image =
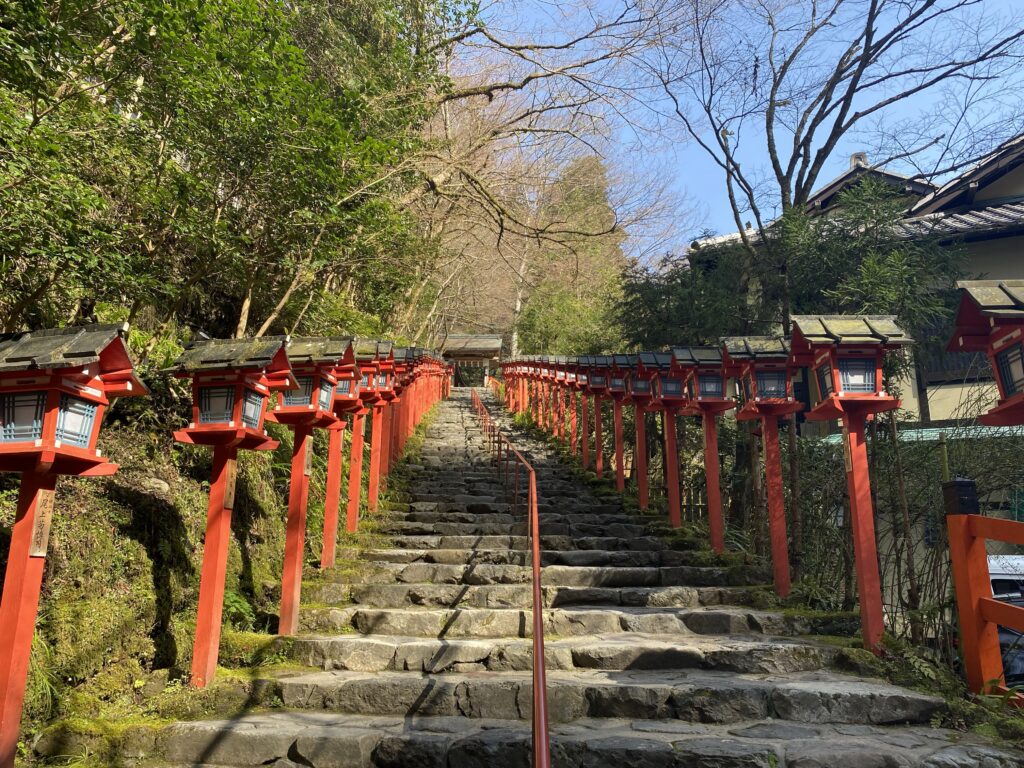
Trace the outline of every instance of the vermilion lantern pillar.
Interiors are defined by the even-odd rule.
[[[274,450],[279,444],[269,438],[264,427],[267,398],[274,392],[293,389],[296,385],[285,349],[287,337],[265,337],[257,339],[201,340],[188,345],[171,369],[177,377],[192,379],[192,420],[187,428],[173,433],[176,440],[185,444],[208,445],[213,448],[213,469],[209,500],[194,648],[191,681],[195,687],[205,687],[213,678],[217,665],[232,511],[234,507],[238,450]]]
[[[267,416],[269,420],[292,427],[293,441],[279,625],[279,635],[293,635],[298,628],[309,482],[312,463],[312,435],[315,428],[340,431],[345,425],[334,413],[334,393],[338,381],[334,373],[338,367],[352,362],[351,338],[303,338],[293,340],[287,349],[298,387],[278,394],[278,402]]]
[[[676,418],[686,403],[683,381],[679,373],[671,370],[672,354],[656,355],[659,365],[659,372],[653,380],[654,386],[654,397],[661,405],[665,443],[665,454],[664,458],[666,490],[670,525],[677,528],[681,526],[681,511],[678,444],[677,437]]]
[[[13,768],[54,503],[54,492],[57,475],[100,476],[115,474],[118,467],[102,456],[96,446],[103,414],[114,397],[148,394],[146,388],[137,378],[123,340],[127,325],[95,325],[0,335],[0,471],[21,473],[21,481],[0,606],[0,767]]]
[[[646,415],[653,403],[653,380],[657,375],[660,368],[655,353],[644,352],[638,355],[635,369],[627,377],[626,383],[629,399],[634,403],[635,417],[635,457],[639,506],[643,511],[649,508],[648,450],[646,432]]]
[[[622,355],[613,355],[610,372],[608,389],[613,405],[613,436],[615,460],[616,488],[620,493],[625,491],[624,443],[622,406],[627,397],[626,377],[632,372],[636,364],[636,356]]]
[[[803,410],[803,404],[794,398],[792,386],[792,373],[789,361],[789,346],[785,339],[774,337],[725,338],[725,361],[728,368],[737,379],[737,397],[742,406],[737,413],[737,421],[760,419],[764,449],[764,458],[769,531],[775,589],[779,595],[785,597],[790,593],[791,581],[778,424],[779,417]]]
[[[578,409],[577,363],[578,359],[574,357],[568,357],[565,362],[565,368],[566,372],[565,379],[566,393],[569,400],[569,451],[574,455],[578,452],[579,438]]]
[[[378,401],[377,386],[378,354],[376,340],[357,340],[354,344],[356,363],[356,370],[359,376],[359,408],[351,410],[352,418],[349,470],[349,494],[346,525],[347,532],[355,532],[358,527],[362,487],[362,470],[364,457],[365,417]]]
[[[590,444],[589,394],[590,390],[589,385],[590,370],[593,358],[589,356],[577,357],[576,374],[576,387],[580,394],[580,413],[581,425],[580,429],[581,461],[584,469],[589,469],[591,465]]]
[[[955,333],[948,346],[948,352],[984,352],[989,360],[998,387],[998,401],[994,407],[978,418],[985,425],[1000,426],[1024,424],[1024,280],[958,281],[957,286],[961,291]]]
[[[809,420],[839,419],[843,422],[848,487],[856,573],[861,614],[864,646],[878,653],[884,629],[881,587],[865,433],[866,418],[874,414],[899,408],[900,401],[883,390],[882,364],[886,352],[910,343],[910,338],[896,323],[893,316],[793,316],[792,351],[794,361],[809,366],[817,393],[817,403],[807,416]]]
[[[355,414],[362,414],[363,408],[359,394],[361,377],[356,366],[353,347],[350,342],[348,354],[333,371],[336,381],[333,397],[333,409],[343,428],[329,431],[328,462],[324,516],[324,538],[321,556],[321,569],[334,568],[341,501],[341,489],[343,477],[343,442],[345,419],[353,420],[353,432],[349,442],[355,442]],[[358,426],[362,428],[362,416]]]
[[[673,367],[685,372],[688,404],[684,412],[688,415],[699,415],[702,420],[704,440],[704,458],[709,534],[713,550],[721,555],[725,550],[725,526],[721,503],[720,470],[716,416],[734,408],[734,402],[726,396],[726,372],[724,368],[723,354],[720,347],[686,347],[673,349]]]
[[[604,469],[602,406],[602,399],[607,394],[611,360],[610,356],[593,356],[591,365],[589,383],[589,390],[593,393],[594,403],[593,411],[594,427],[594,471],[598,478],[603,477]]]

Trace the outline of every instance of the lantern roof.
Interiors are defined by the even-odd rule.
[[[808,315],[792,317],[794,351],[803,351],[804,345],[832,345],[841,344],[882,345],[888,347],[900,346],[913,342],[910,337],[897,323],[894,315]]]
[[[955,333],[948,346],[948,351],[983,351],[987,349],[989,336],[995,326],[1024,324],[1024,280],[1013,280],[992,280],[960,281],[956,284],[961,293],[960,304],[957,312]]]
[[[707,366],[720,366],[724,359],[722,347],[697,346],[689,347],[673,347],[672,356],[675,364],[684,367]]]
[[[725,358],[737,361],[772,360],[788,360],[790,350],[788,341],[784,338],[779,336],[751,336],[747,337],[728,337],[722,339],[725,352]]]
[[[392,354],[394,347],[393,342],[370,339],[356,339],[353,343],[353,348],[356,359],[361,362],[371,362],[380,360],[388,357]]]
[[[672,358],[672,354],[667,352],[642,352],[637,355],[639,364],[651,370],[660,369],[667,369],[671,366]]]
[[[176,373],[189,374],[207,370],[224,369],[239,369],[243,370],[276,368],[289,366],[287,354],[281,355],[288,340],[288,336],[270,336],[250,339],[200,339],[189,343],[182,353],[168,370]]]
[[[293,363],[336,363],[352,357],[352,337],[293,337],[287,347],[288,359]]]
[[[147,395],[148,389],[137,376],[124,339],[129,326],[125,324],[97,324],[4,334],[0,334],[0,374],[32,370],[72,369],[97,364],[99,370],[96,374],[103,383],[107,396]]]
[[[633,368],[637,365],[638,355],[617,354],[612,356],[616,368],[625,369]]]
[[[104,352],[114,343],[123,354],[125,367],[132,366],[122,339],[128,328],[127,324],[73,326],[35,331],[0,334],[0,372],[41,369],[78,367],[101,361]]]

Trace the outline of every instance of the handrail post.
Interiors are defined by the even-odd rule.
[[[985,539],[974,535],[970,525],[971,515],[951,514],[946,516],[952,575],[960,621],[960,644],[968,685],[976,694],[1002,684],[1004,674],[997,625],[983,618],[980,611],[981,599],[993,597]]]

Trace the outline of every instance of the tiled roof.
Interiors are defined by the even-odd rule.
[[[500,354],[502,346],[502,335],[495,335],[452,334],[445,339],[442,346],[442,352],[445,356],[466,357],[494,357]]]
[[[181,373],[190,373],[195,371],[226,368],[241,369],[265,369],[288,341],[288,336],[270,336],[251,339],[211,339],[194,341],[188,345],[169,370]]]
[[[907,344],[912,342],[910,336],[897,325],[894,315],[809,315],[807,316],[793,316],[791,320],[794,327],[810,343],[826,343],[830,344],[838,342],[872,344]]]
[[[5,334],[0,335],[0,371],[10,371],[72,367],[86,365],[98,361],[101,353],[112,342],[122,336],[127,329],[127,325],[105,325],[73,326],[63,328]]]
[[[737,360],[752,359],[768,359],[789,358],[789,344],[787,340],[781,337],[773,336],[751,336],[749,337],[728,337],[723,339],[723,344],[729,357]]]
[[[970,297],[983,315],[1002,318],[1024,319],[1024,280],[995,280],[961,281],[957,283],[957,287]]]
[[[699,346],[692,347],[674,347],[672,353],[675,361],[678,365],[685,366],[710,365],[722,364],[723,358],[723,352],[721,347]]]
[[[353,337],[293,337],[286,349],[291,362],[324,363],[341,361],[345,358],[352,346]]]
[[[937,213],[904,219],[897,224],[897,232],[902,236],[908,238],[929,236],[954,237],[970,234],[995,232],[1006,229],[1024,228],[1024,202],[1017,201],[1003,203],[957,213]]]

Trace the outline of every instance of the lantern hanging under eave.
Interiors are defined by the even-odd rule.
[[[687,402],[687,411],[690,416],[706,410],[720,413],[729,410],[734,406],[734,402],[728,395],[728,378],[722,347],[695,346],[697,347],[677,347],[673,349],[672,370],[683,378]]]
[[[816,403],[807,415],[808,420],[838,419],[852,410],[861,416],[899,408],[899,401],[883,389],[882,367],[886,353],[910,343],[910,338],[896,323],[893,316],[793,316],[792,361],[811,370],[813,386],[817,391]]]
[[[308,338],[297,337],[290,340],[287,349],[290,365],[298,386],[294,389],[277,393],[277,401],[267,418],[275,422],[294,426],[300,424],[317,428],[331,428],[337,425],[338,419],[335,412],[335,393],[340,381],[339,377],[351,370],[355,362],[351,337]]]
[[[180,378],[192,378],[192,420],[187,428],[173,433],[178,442],[201,445],[230,445],[240,449],[269,450],[276,448],[277,442],[269,438],[264,427],[264,420],[268,398],[273,393],[297,390],[298,383],[292,373],[286,349],[287,337],[279,336],[254,339],[221,339],[199,340],[188,345],[169,370]]]
[[[123,340],[127,325],[93,325],[0,335],[0,472],[47,472],[55,474],[84,475],[112,474],[117,468],[97,451],[97,440],[104,412],[113,397],[148,394],[147,390],[137,377]]]
[[[981,280],[957,282],[960,292],[960,302],[956,318],[955,332],[947,347],[949,352],[985,352],[997,384],[999,396],[996,405],[977,419],[980,423],[992,426],[1018,425],[1024,423],[1024,280]]]
[[[21,478],[6,560],[0,609],[0,767],[13,768],[15,759],[52,518],[55,513],[55,490],[58,475],[101,476],[114,474],[119,469],[96,449],[103,414],[115,396],[147,395],[147,389],[137,377],[124,341],[127,325],[94,325],[0,335],[0,472],[20,472]]]
[[[736,416],[738,420],[748,420],[770,415],[778,416],[801,411],[804,405],[794,397],[792,380],[793,368],[790,362],[789,343],[781,337],[763,336],[727,338],[723,340],[724,350],[723,362],[725,369],[736,382],[735,387],[737,402],[739,406]]]

